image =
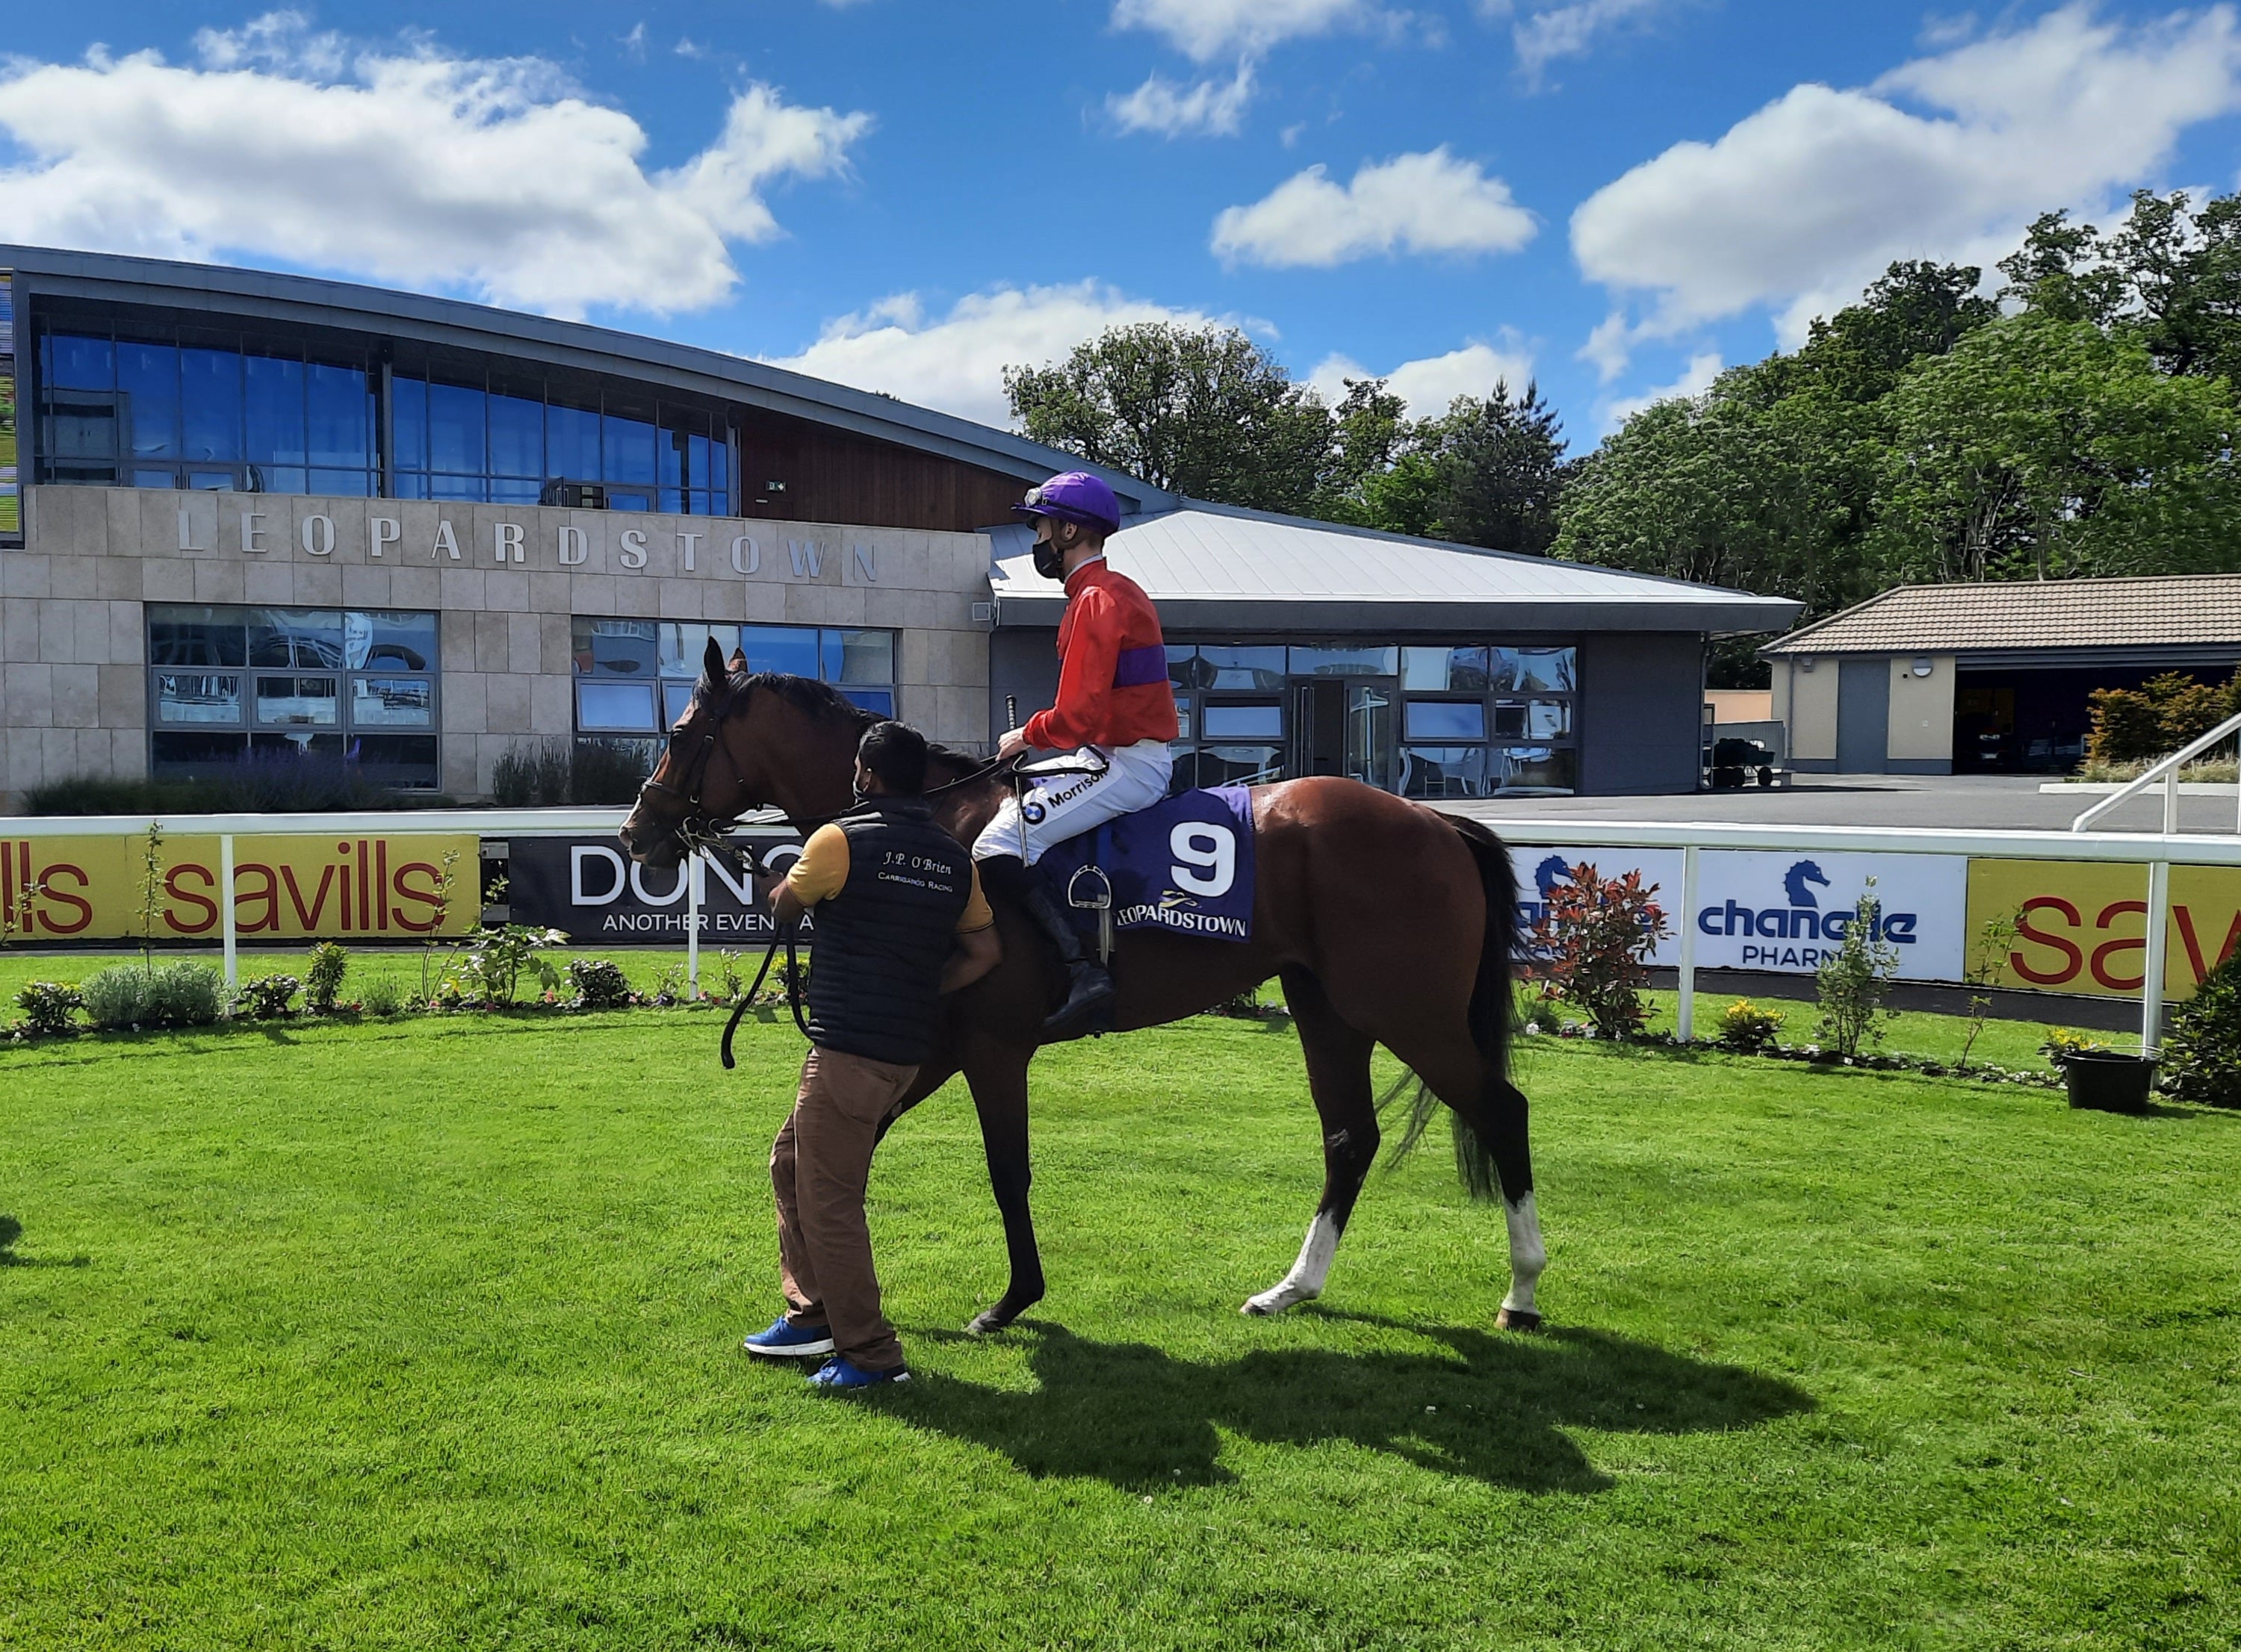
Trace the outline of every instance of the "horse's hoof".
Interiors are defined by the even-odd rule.
[[[967,1334],[976,1337],[990,1335],[1003,1331],[1012,1324],[1016,1315],[995,1307],[980,1313],[967,1324]]]
[[[1305,1301],[1312,1300],[1312,1294],[1288,1290],[1281,1287],[1247,1300],[1241,1307],[1240,1313],[1249,1317],[1270,1317],[1282,1313]]]
[[[1539,1329],[1542,1322],[1541,1314],[1535,1311],[1525,1309],[1514,1309],[1504,1308],[1498,1313],[1497,1324],[1499,1328],[1521,1332],[1532,1332]]]

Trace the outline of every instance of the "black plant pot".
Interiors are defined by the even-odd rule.
[[[2111,1052],[2083,1052],[2067,1055],[2063,1061],[2069,1102],[2072,1107],[2144,1114],[2148,1109],[2156,1062],[2151,1059]]]

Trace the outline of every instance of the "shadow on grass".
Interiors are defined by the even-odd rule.
[[[1223,1429],[1261,1443],[1309,1446],[1336,1441],[1394,1455],[1421,1468],[1531,1492],[1596,1492],[1611,1485],[1562,1430],[1569,1427],[1668,1435],[1747,1428],[1814,1408],[1812,1397],[1798,1387],[1731,1366],[1706,1362],[1609,1333],[1566,1328],[1535,1336],[1494,1335],[1455,1327],[1408,1327],[1367,1316],[1328,1314],[1422,1334],[1446,1344],[1448,1352],[1353,1354],[1316,1349],[1263,1350],[1218,1365],[1178,1360],[1151,1346],[1088,1342],[1053,1324],[1022,1321],[1009,1334],[1027,1341],[1039,1390],[1029,1395],[935,1375],[879,1395],[881,1407],[901,1419],[1000,1451],[1029,1475],[1094,1478],[1132,1490],[1228,1483],[1236,1479],[1218,1463]],[[967,1341],[959,1333],[920,1332],[928,1341]]]

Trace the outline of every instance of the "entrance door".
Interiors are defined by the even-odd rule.
[[[1394,790],[1395,685],[1387,680],[1357,681],[1348,679],[1345,734],[1345,775],[1384,791]]]
[[[1890,668],[1886,657],[1840,657],[1839,670],[1836,770],[1845,773],[1882,773],[1887,771]]]
[[[1292,772],[1294,777],[1326,775],[1335,776],[1346,774],[1347,684],[1343,679],[1311,679],[1295,683]]]

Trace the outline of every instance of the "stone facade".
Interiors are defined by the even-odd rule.
[[[880,627],[895,631],[898,714],[934,739],[971,749],[985,748],[989,732],[988,543],[981,535],[819,524],[448,503],[49,485],[25,489],[25,548],[0,551],[0,793],[75,775],[143,777],[149,759],[144,604],[151,602],[431,610],[440,614],[439,717],[444,790],[465,801],[486,794],[497,756],[521,740],[572,732],[572,616]]]

